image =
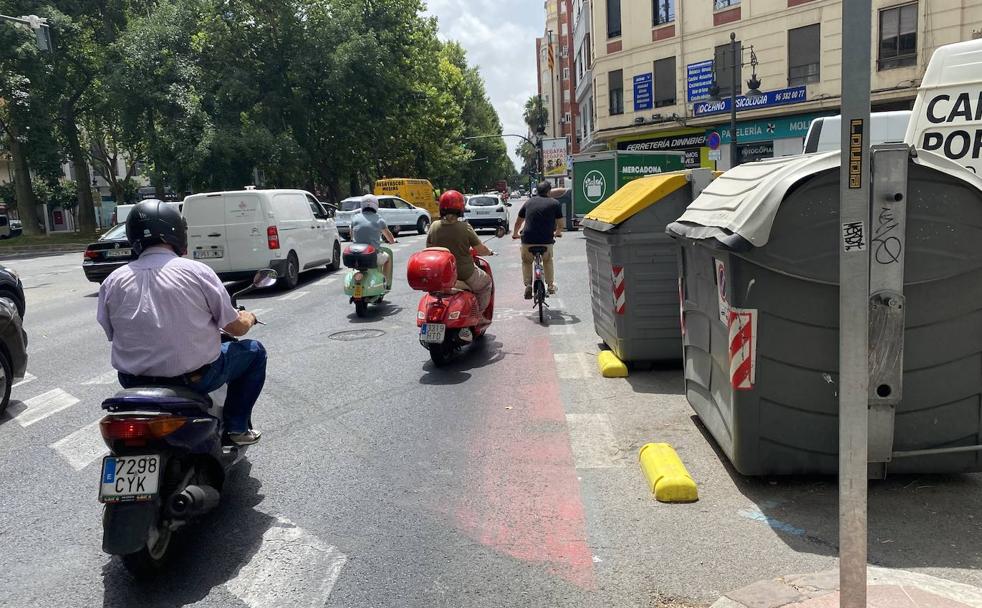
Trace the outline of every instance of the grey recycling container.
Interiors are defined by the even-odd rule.
[[[667,232],[681,243],[680,267],[683,326],[685,393],[690,404],[738,472],[749,475],[834,474],[838,467],[838,288],[839,248],[845,234],[839,223],[839,151],[771,160],[738,166],[714,181]],[[982,445],[982,179],[939,156],[919,150],[907,160],[906,257],[902,280],[907,313],[903,324],[902,401],[896,406],[892,439],[894,453],[961,448],[965,451],[893,459],[887,466],[890,473],[934,473],[982,471],[982,453],[972,447]]]
[[[631,181],[589,213],[581,223],[586,241],[594,323],[597,334],[622,361],[629,363],[681,360],[682,352],[678,295],[677,246],[665,233],[665,227],[678,218],[695,197],[714,177],[706,168],[650,176]]]

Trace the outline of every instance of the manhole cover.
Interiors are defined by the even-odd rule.
[[[337,332],[333,333],[328,336],[329,339],[340,341],[352,341],[376,338],[386,335],[384,331],[375,329],[365,329],[361,330],[353,330]]]

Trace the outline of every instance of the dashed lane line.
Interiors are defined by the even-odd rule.
[[[567,424],[569,428],[571,446],[575,465],[578,469],[601,468],[620,468],[625,466],[624,461],[620,459],[615,437],[607,414],[586,413],[588,414],[567,414]]]
[[[49,446],[69,463],[75,471],[80,471],[99,458],[108,454],[108,450],[97,427],[101,418],[81,428]]]
[[[240,569],[236,577],[225,583],[226,588],[251,608],[271,608],[278,607],[313,608],[325,605],[341,571],[347,561],[347,557],[335,547],[327,544],[287,519],[278,518],[264,534],[261,545],[249,562]]]
[[[29,399],[19,404],[11,404],[8,408],[8,412],[23,428],[32,425],[79,402],[77,398],[58,388]],[[11,409],[19,406],[17,413],[10,414]]]
[[[564,379],[583,379],[597,376],[595,357],[586,353],[555,353],[554,357],[559,378]]]
[[[310,292],[304,291],[295,291],[291,293],[278,298],[276,299],[279,301],[292,301],[297,300],[305,296]]]
[[[111,370],[83,382],[82,385],[107,385],[116,384],[118,381],[118,372],[114,370]]]
[[[33,381],[37,379],[37,377],[30,373],[26,373],[23,379],[13,384],[11,388],[16,388],[24,385]]]

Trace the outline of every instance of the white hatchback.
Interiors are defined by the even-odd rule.
[[[488,193],[490,194],[469,195],[466,200],[464,219],[476,230],[485,229],[496,229],[502,226],[506,231],[510,230],[510,215],[508,209],[512,204],[502,200],[497,193]]]
[[[378,196],[379,204],[379,214],[395,236],[402,230],[415,230],[420,234],[424,234],[429,230],[430,218],[429,212],[424,209],[417,207],[398,197],[390,196]],[[340,208],[335,218],[336,225],[341,236],[347,240],[351,239],[351,219],[360,211],[362,196],[347,198],[341,201]]]

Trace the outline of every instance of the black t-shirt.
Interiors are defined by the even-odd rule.
[[[522,244],[539,245],[553,244],[557,220],[562,219],[563,213],[560,203],[555,199],[536,196],[529,199],[519,212],[519,217],[524,218],[525,222],[524,230],[522,234]]]

